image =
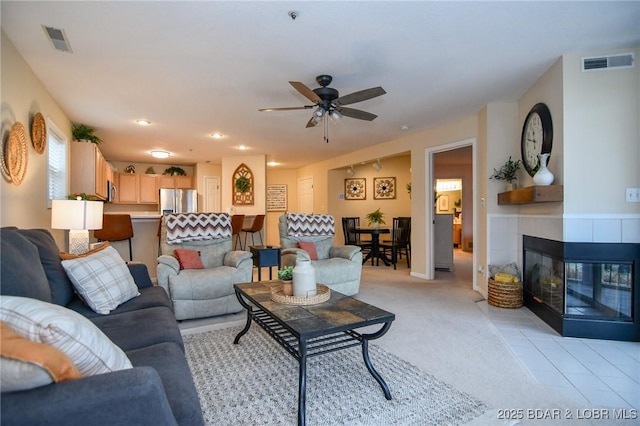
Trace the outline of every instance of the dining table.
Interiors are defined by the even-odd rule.
[[[375,259],[375,265],[378,266],[381,259],[386,266],[391,265],[391,260],[387,256],[385,252],[380,250],[380,235],[385,234],[390,234],[390,228],[384,227],[355,227],[352,232],[362,235],[371,235],[371,249],[370,251],[363,260],[363,264],[366,263],[370,258],[373,267]]]

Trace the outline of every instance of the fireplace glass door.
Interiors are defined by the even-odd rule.
[[[567,291],[566,304],[566,314],[570,316],[579,316],[597,319],[597,318],[626,321],[632,321],[632,263],[604,263],[566,262],[565,271]]]

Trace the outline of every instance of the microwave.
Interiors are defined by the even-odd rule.
[[[109,180],[107,182],[107,197],[106,202],[115,202],[116,200],[117,193],[117,189],[113,182]]]

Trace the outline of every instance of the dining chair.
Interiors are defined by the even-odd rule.
[[[262,229],[264,224],[265,215],[256,215],[253,222],[251,226],[247,228],[242,228],[242,232],[245,232],[244,248],[241,245],[241,250],[247,247],[247,240],[248,234],[251,234],[252,240],[253,245],[255,245],[254,236],[257,233],[260,239],[260,244],[263,245],[261,234]]]
[[[94,232],[94,237],[99,241],[119,241],[128,240],[130,259],[132,262],[132,244],[131,239],[134,235],[131,218],[130,214],[103,214],[103,224],[102,229],[96,230]]]
[[[242,231],[244,220],[245,215],[238,214],[234,214],[231,219],[232,235],[232,241],[235,237],[234,250],[235,250],[239,242],[240,245],[240,249],[243,250],[241,238],[239,234]]]
[[[342,222],[344,237],[345,245],[355,245],[360,246],[364,256],[366,252],[371,250],[371,244],[366,242],[362,242],[360,234],[354,232],[354,229],[360,227],[359,217],[343,217]]]
[[[391,250],[391,259],[395,270],[396,269],[398,258],[402,258],[402,251],[404,249],[407,260],[407,267],[410,268],[411,250],[411,244],[410,240],[411,236],[411,217],[393,217],[393,225],[390,242],[381,244],[381,247],[384,251]]]

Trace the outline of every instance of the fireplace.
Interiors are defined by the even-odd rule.
[[[640,341],[640,244],[610,243],[574,243],[557,241],[524,235],[523,240],[523,288],[524,304],[563,336],[632,341]]]

